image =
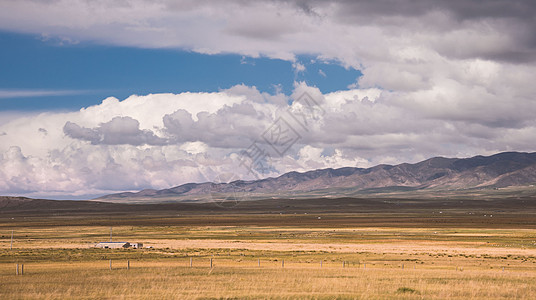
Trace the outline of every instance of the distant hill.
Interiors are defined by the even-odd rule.
[[[112,208],[122,209],[126,205],[120,204],[92,201],[55,200],[35,199],[23,197],[0,196],[0,215],[5,212],[22,211],[39,211],[43,212],[56,211],[60,211],[64,210],[69,211],[92,211],[109,210]]]
[[[130,192],[111,194],[97,199],[102,201],[125,202],[167,202],[202,201],[210,199],[233,200],[245,200],[290,197],[331,197],[390,194],[401,195],[415,193],[432,193],[469,191],[496,190],[508,187],[524,187],[531,188],[536,182],[536,153],[505,152],[489,156],[477,156],[469,158],[453,158],[435,157],[415,164],[379,165],[369,168],[356,168],[348,167],[336,169],[322,169],[305,172],[289,172],[278,177],[251,181],[236,181],[228,183],[190,183],[167,189],[159,190],[149,189],[134,193]]]

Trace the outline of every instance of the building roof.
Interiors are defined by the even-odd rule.
[[[97,244],[125,244],[130,242],[100,242]]]

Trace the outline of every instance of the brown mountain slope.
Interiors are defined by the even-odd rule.
[[[302,173],[294,172],[287,173],[278,177],[252,181],[236,181],[228,183],[191,183],[163,190],[146,190],[136,193],[123,193],[108,195],[98,199],[102,200],[155,199],[178,200],[190,200],[213,194],[230,194],[238,192],[271,197],[316,193],[324,191],[332,195],[343,195],[343,190],[357,192],[361,191],[400,188],[426,190],[454,190],[482,188],[494,188],[512,186],[527,186],[536,183],[536,153],[505,152],[490,156],[477,156],[464,159],[436,157],[415,164],[381,165],[366,169],[360,168],[321,169]]]

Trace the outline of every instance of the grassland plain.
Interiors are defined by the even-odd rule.
[[[0,299],[126,298],[199,299],[399,299],[536,299],[536,219],[531,211],[482,211],[477,214],[456,210],[435,210],[416,213],[393,212],[341,213],[267,213],[255,214],[227,212],[185,214],[174,212],[109,214],[62,214],[50,215],[21,213],[3,214],[0,218]],[[99,249],[91,247],[97,242],[109,240],[110,225],[113,225],[113,240],[118,241],[143,242],[150,249]],[[15,275],[16,263],[24,266],[24,275]],[[10,250],[12,229],[14,233],[14,248]]]

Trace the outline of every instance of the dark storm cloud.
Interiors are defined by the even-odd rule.
[[[451,14],[460,20],[468,20],[478,18],[505,18],[526,19],[527,21],[534,22],[534,11],[536,11],[536,2],[531,0],[503,0],[477,1],[455,0],[448,1],[442,0],[378,0],[374,1],[360,0],[306,1],[301,1],[280,1],[283,2],[293,2],[295,6],[307,12],[315,11],[315,7],[336,4],[338,8],[338,12],[340,16],[370,16],[374,17],[385,16],[399,16],[416,17],[435,10],[442,11]]]
[[[166,145],[166,140],[156,136],[151,130],[140,130],[138,121],[130,117],[115,117],[109,122],[100,124],[97,128],[86,128],[72,122],[67,122],[63,128],[64,134],[72,138],[91,142],[92,144],[117,145],[123,144],[134,145]]]
[[[469,29],[476,26],[473,30],[493,31],[510,37],[509,47],[488,48],[484,51],[477,51],[478,45],[471,45],[480,41],[464,40],[467,45],[463,45],[449,41],[436,45],[436,49],[442,54],[449,57],[463,59],[477,57],[487,59],[516,63],[524,63],[536,60],[536,17],[536,1],[524,0],[513,0],[471,1],[457,0],[451,1],[429,0],[407,0],[403,1],[393,0],[363,1],[336,0],[332,1],[294,1],[294,6],[308,14],[317,11],[321,11],[328,6],[335,6],[335,14],[329,17],[337,22],[367,26],[386,26],[386,30],[404,35],[408,34],[430,32],[440,35],[446,33]],[[433,17],[433,13],[445,15],[446,19],[442,20]]]

